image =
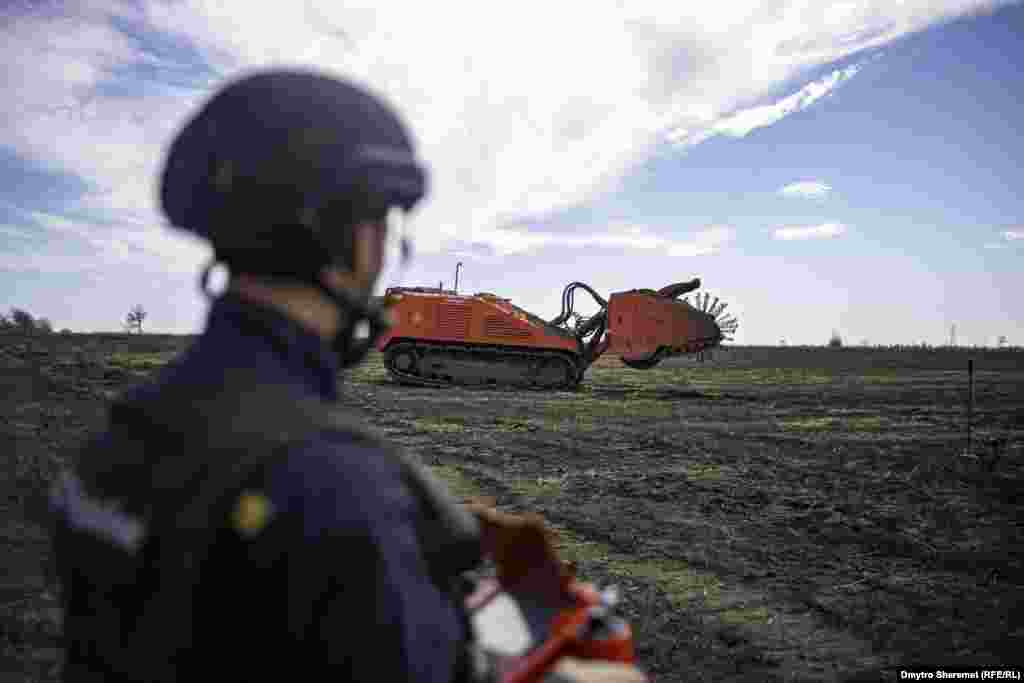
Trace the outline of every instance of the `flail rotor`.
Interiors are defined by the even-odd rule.
[[[712,298],[709,292],[695,293],[693,302],[689,301],[689,296],[684,296],[681,300],[702,312],[711,316],[715,321],[722,333],[724,341],[732,341],[738,326],[738,321],[734,315],[725,315],[724,312],[728,305],[724,302],[720,302],[719,297]]]

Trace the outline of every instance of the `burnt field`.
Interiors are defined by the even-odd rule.
[[[585,579],[619,585],[624,597],[623,611],[633,625],[641,663],[659,681],[730,680],[894,680],[900,664],[1019,666],[1024,658],[1022,547],[1024,456],[1024,354],[1019,351],[756,348],[733,347],[705,362],[669,361],[650,371],[633,371],[605,358],[577,391],[553,393],[399,387],[388,380],[377,355],[344,377],[343,402],[419,456],[462,497],[488,499],[505,511],[539,511],[557,531],[561,548]],[[0,339],[2,556],[0,567],[0,680],[57,680],[60,623],[45,536],[37,522],[39,493],[88,432],[101,427],[107,399],[146,377],[189,342],[180,336],[56,336]],[[975,363],[974,446],[966,456],[967,359]]]

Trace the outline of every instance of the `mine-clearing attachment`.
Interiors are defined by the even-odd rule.
[[[606,300],[587,284],[573,281],[563,290],[561,314],[547,322],[492,293],[464,295],[439,287],[389,288],[384,296],[392,318],[392,328],[376,342],[390,376],[402,383],[426,386],[503,386],[565,391],[578,385],[587,369],[604,353],[618,354],[626,366],[640,370],[652,368],[668,357],[699,352],[719,345],[736,330],[736,318],[721,316],[726,306],[708,295],[696,295],[697,306],[678,298],[701,287],[699,279],[668,285],[660,290],[640,289],[614,293]],[[600,310],[588,318],[575,313],[574,294],[581,289],[591,296]]]

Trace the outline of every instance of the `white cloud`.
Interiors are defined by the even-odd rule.
[[[624,250],[657,250],[674,257],[703,255],[716,253],[733,241],[735,237],[735,230],[727,226],[710,226],[682,238],[671,238],[658,235],[641,226],[625,226],[619,225],[600,231],[564,233],[545,232],[536,230],[499,228],[479,232],[480,244],[487,245],[487,253],[467,248],[456,251],[457,255],[484,260],[516,254],[521,254],[551,246],[582,248],[606,248]]]
[[[17,254],[3,251],[0,255],[0,270],[22,273],[68,274],[73,273],[82,273],[84,269],[81,257],[74,255],[58,253],[49,253],[45,255],[39,253],[27,254]]]
[[[840,70],[835,70],[822,79],[807,84],[791,95],[770,104],[741,109],[724,116],[703,129],[681,128],[670,132],[667,138],[681,145],[690,145],[699,143],[715,135],[725,135],[731,137],[743,137],[756,129],[772,125],[791,114],[805,109],[854,76],[860,69],[861,65],[853,65]]]
[[[993,250],[1005,249],[1011,246],[1009,243],[1024,240],[1024,227],[1015,226],[1014,228],[1001,232],[1000,235],[1003,241],[999,242],[990,242],[983,245],[983,248]]]
[[[185,0],[173,3],[74,3],[74,16],[54,17],[55,9],[11,15],[0,49],[0,86],[6,94],[0,109],[0,138],[20,157],[85,181],[91,188],[74,207],[119,225],[79,225],[97,232],[91,244],[116,261],[142,259],[152,268],[192,269],[199,257],[194,245],[180,246],[162,232],[154,188],[165,149],[174,131],[210,92],[208,82],[269,65],[313,66],[357,78],[387,96],[409,121],[432,172],[432,194],[419,213],[415,238],[418,252],[442,252],[459,240],[497,250],[530,249],[563,242],[522,226],[517,233],[498,228],[582,203],[609,189],[669,135],[682,144],[694,144],[713,135],[741,136],[811,105],[857,73],[858,65],[836,70],[772,104],[743,108],[803,73],[992,3],[985,0],[917,0],[827,4],[802,2],[685,4],[648,1],[587,6],[586,31],[578,31],[579,11],[570,3],[419,3],[372,1],[306,3],[300,12],[293,3]],[[152,52],[113,27],[111,16],[191,50],[186,57]],[[135,97],[100,88],[126,68],[143,65],[165,81],[147,84]],[[717,243],[709,238],[665,247],[678,253],[709,253]],[[197,56],[209,69],[191,74],[196,87],[181,87],[180,75]],[[623,238],[604,236],[602,245],[619,246]],[[459,23],[449,22],[444,6],[458,13]],[[656,240],[638,235],[633,245]]]
[[[826,196],[832,189],[830,185],[819,181],[798,181],[787,185],[779,190],[779,194],[786,196],[803,197],[810,197],[814,198]]]
[[[210,249],[198,239],[172,232],[158,225],[137,224],[129,220],[107,223],[37,211],[25,212],[26,219],[34,228],[0,226],[0,233],[55,245],[47,249],[33,249],[31,256],[7,254],[2,266],[9,270],[48,272],[84,272],[107,271],[118,266],[145,269],[158,265],[160,270],[173,273],[193,273],[197,262],[209,257]]]
[[[668,255],[675,257],[682,257],[715,254],[735,239],[735,232],[732,228],[724,226],[715,226],[697,232],[691,240],[675,243],[668,245]]]
[[[814,226],[792,227],[784,227],[778,228],[773,231],[773,238],[785,241],[829,238],[840,236],[846,232],[846,227],[839,223],[826,223]]]
[[[28,229],[23,227],[4,225],[0,225],[0,235],[9,237],[20,240],[24,240],[35,241],[39,239],[39,235]]]

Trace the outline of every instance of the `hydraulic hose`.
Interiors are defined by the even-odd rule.
[[[562,302],[562,310],[559,316],[549,321],[549,325],[560,326],[567,321],[574,311],[574,293],[577,288],[581,288],[585,290],[590,294],[603,310],[607,308],[607,301],[602,297],[592,288],[584,283],[578,282],[572,282],[563,289]]]
[[[695,278],[690,281],[671,284],[657,291],[659,295],[674,299],[682,295],[695,290],[701,286],[701,282],[699,278]]]

